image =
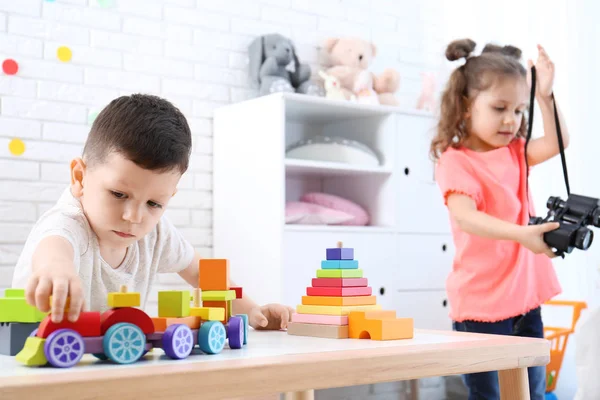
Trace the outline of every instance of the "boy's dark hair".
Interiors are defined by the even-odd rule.
[[[177,169],[183,174],[188,167],[192,144],[191,132],[185,116],[170,102],[154,95],[134,94],[130,96],[122,96],[113,100],[99,113],[92,126],[83,150],[83,155],[88,166],[103,162],[111,151],[115,151],[144,169],[163,172]]]
[[[526,79],[527,71],[520,62],[521,52],[519,48],[509,45],[503,47],[492,44],[487,44],[479,56],[470,56],[477,44],[471,39],[462,39],[451,42],[446,49],[446,58],[451,61],[466,58],[465,63],[453,71],[442,95],[439,121],[436,134],[431,143],[430,156],[435,160],[449,147],[460,147],[467,137],[464,117],[471,102],[478,93],[488,89],[500,79],[509,78]],[[527,118],[523,117],[517,136],[526,137]]]

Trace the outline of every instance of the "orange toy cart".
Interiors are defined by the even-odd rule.
[[[547,340],[551,341],[550,361],[546,368],[547,383],[546,384],[546,393],[552,393],[555,389],[564,356],[569,335],[574,332],[576,324],[583,309],[588,308],[585,302],[578,301],[552,300],[544,303],[544,306],[568,306],[573,307],[571,327],[567,328],[562,327],[552,327],[548,326],[544,327],[544,335]]]

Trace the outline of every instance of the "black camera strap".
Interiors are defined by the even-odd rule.
[[[527,157],[527,147],[531,137],[533,124],[536,78],[536,71],[535,66],[532,66],[531,71],[531,85],[530,100],[529,113],[528,130],[525,145],[525,157],[527,180],[526,184],[527,196],[529,192],[528,180],[529,172],[529,167]],[[570,194],[570,187],[568,178],[568,174],[564,149],[564,144],[561,131],[554,93],[551,94],[554,111],[554,118],[562,165],[564,179],[568,196]],[[529,214],[531,216],[530,211]]]

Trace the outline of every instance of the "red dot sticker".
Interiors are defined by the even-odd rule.
[[[15,75],[18,71],[18,65],[16,61],[12,59],[7,59],[3,61],[2,66],[3,72],[8,75]]]

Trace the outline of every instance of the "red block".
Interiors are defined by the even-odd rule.
[[[42,338],[46,338],[53,332],[59,329],[71,329],[79,333],[84,337],[90,337],[101,336],[101,318],[99,312],[82,312],[76,322],[69,322],[67,313],[64,315],[63,320],[59,323],[55,323],[51,321],[51,315],[46,316],[44,320],[40,324],[36,336]]]
[[[101,317],[101,334],[104,335],[109,328],[117,323],[124,322],[132,323],[140,328],[145,335],[151,334],[155,332],[154,324],[151,318],[143,311],[137,308],[125,307],[127,308],[116,308],[105,311]]]
[[[230,287],[230,290],[235,290],[236,294],[236,299],[241,299],[243,294],[243,288],[241,287]]]
[[[307,287],[307,296],[334,296],[338,297],[359,296],[370,296],[372,293],[372,287]]]
[[[367,278],[312,278],[312,286],[315,287],[364,287],[368,286],[368,282]]]

